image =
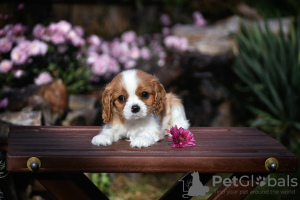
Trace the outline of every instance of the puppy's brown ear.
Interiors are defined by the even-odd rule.
[[[155,87],[154,101],[153,106],[154,110],[154,114],[156,115],[160,113],[162,111],[164,102],[166,99],[166,92],[163,85],[162,85],[156,77],[154,77],[153,84],[154,89]]]
[[[112,94],[110,90],[110,88],[111,87],[107,86],[104,91],[102,97],[102,115],[103,121],[104,123],[108,123],[111,120],[112,116],[112,109],[113,105],[112,98]]]

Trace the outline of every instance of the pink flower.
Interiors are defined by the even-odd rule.
[[[15,78],[20,78],[24,73],[24,71],[20,69],[16,69],[18,70],[14,70],[13,73]]]
[[[109,50],[112,56],[119,59],[119,60],[123,60],[126,57],[127,58],[130,51],[130,49],[128,43],[124,42],[120,42],[120,41],[116,39],[112,41],[109,46]]]
[[[57,29],[54,31],[57,31],[63,34],[66,34],[71,30],[72,26],[70,23],[64,20],[62,20],[60,21],[57,23],[52,25],[54,25],[54,29]]]
[[[137,59],[140,57],[140,51],[138,47],[137,46],[133,46],[130,50],[129,55],[131,58],[136,60]]]
[[[161,22],[163,26],[170,26],[171,24],[171,20],[169,16],[170,15],[164,14],[163,13],[160,17],[160,22]]]
[[[119,67],[120,69],[118,62],[113,58],[107,54],[103,54],[101,55],[96,57],[92,66],[92,71],[95,75],[100,76],[102,76],[109,72],[114,72],[119,71]]]
[[[88,44],[92,45],[93,46],[97,46],[101,44],[101,39],[96,35],[92,35],[88,37],[87,40]]]
[[[78,47],[79,46],[84,46],[85,44],[85,43],[84,39],[79,36],[76,32],[77,31],[72,30],[67,34],[67,38],[74,46]]]
[[[15,35],[19,35],[23,34],[27,31],[27,27],[22,25],[23,24],[17,24],[13,26],[13,32]]]
[[[174,128],[173,126],[170,130],[166,129],[166,131],[172,135],[172,137],[168,137],[169,140],[173,140],[173,142],[172,147],[181,148],[183,148],[195,146],[195,143],[193,143],[195,140],[193,134],[187,129],[185,129],[181,127],[178,129],[176,124]]]
[[[41,85],[51,82],[53,80],[52,77],[49,72],[42,72],[42,73],[38,75],[38,77],[34,79],[35,84],[37,85]]]
[[[21,48],[24,47],[19,45],[14,48],[13,49],[11,52],[11,59],[13,62],[14,63],[18,65],[21,65],[26,63],[29,57],[28,52],[27,54],[27,49]]]
[[[44,55],[46,54],[48,49],[48,45],[45,43],[38,40],[35,40],[31,42],[29,46],[28,51],[29,55],[33,56]]]
[[[1,38],[0,41],[0,53],[6,53],[10,51],[12,47],[13,44],[12,43],[8,38],[4,37],[5,38]]]
[[[206,20],[204,19],[201,13],[197,11],[198,12],[195,12],[193,13],[194,25],[199,27],[203,26],[207,24]]]
[[[0,108],[6,108],[8,105],[8,98],[5,98],[1,100],[0,103]]]
[[[5,60],[7,59],[3,60],[0,64],[0,72],[3,73],[7,73],[12,69],[13,65],[11,61],[9,60]]]
[[[184,37],[179,37],[171,35],[169,36],[167,36],[164,40],[164,44],[165,42],[166,47],[171,48],[173,48],[180,51],[184,51],[188,49],[189,45],[188,44],[188,40]]]
[[[157,63],[157,64],[159,67],[163,67],[165,64],[165,60],[163,59],[159,59]]]
[[[137,38],[136,33],[133,31],[126,31],[128,32],[124,32],[121,37],[122,37],[122,40],[128,43],[134,43]]]
[[[56,45],[65,43],[66,41],[65,37],[62,33],[58,32],[55,33],[51,35],[51,39],[52,43]]]
[[[166,36],[170,35],[171,32],[170,28],[166,27],[163,27],[162,32],[163,35]]]
[[[34,27],[33,31],[33,35],[38,38],[42,38],[46,31],[46,29],[43,25],[39,24],[38,24]]]
[[[145,47],[142,47],[140,51],[141,57],[146,60],[150,59],[151,55],[151,53],[149,49]]]
[[[127,69],[131,69],[135,67],[137,63],[136,62],[135,60],[129,59],[130,60],[126,60],[124,64],[124,68]]]
[[[74,26],[73,30],[77,33],[78,36],[83,37],[84,35],[84,29],[80,26]]]

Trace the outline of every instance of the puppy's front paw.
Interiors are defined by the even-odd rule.
[[[131,143],[130,144],[131,147],[139,147],[137,148],[147,147],[151,146],[153,143],[154,142],[145,137],[138,137],[134,139],[133,139]]]
[[[112,138],[108,136],[103,134],[101,134],[94,136],[94,138],[92,140],[92,144],[99,146],[104,146],[111,145],[113,141],[113,139]]]

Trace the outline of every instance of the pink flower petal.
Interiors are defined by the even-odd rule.
[[[173,128],[172,126],[170,130],[165,130],[172,135],[172,137],[168,137],[169,140],[173,140],[172,147],[181,148],[185,148],[193,146],[195,146],[195,144],[193,143],[195,140],[192,133],[187,129],[181,128],[183,127],[178,128],[176,124]]]

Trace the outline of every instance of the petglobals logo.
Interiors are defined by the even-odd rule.
[[[260,194],[295,194],[295,190],[298,185],[298,181],[297,178],[294,178],[287,174],[286,177],[280,178],[277,177],[275,178],[270,175],[266,177],[259,175],[247,175],[233,176],[229,178],[225,178],[219,175],[213,175],[212,178],[212,187],[216,187],[222,185],[226,187],[243,187],[246,189],[238,192],[241,194],[252,194],[253,191],[248,191],[249,186],[254,187],[256,186],[261,187],[266,186]],[[179,180],[182,184],[183,190],[182,198],[188,198],[196,196],[205,196],[209,191],[209,187],[202,183],[200,179],[201,174],[197,172],[190,172]],[[278,190],[278,188],[286,188],[283,190]],[[289,191],[285,189],[290,188]],[[233,192],[237,192],[239,191],[230,191]],[[215,191],[218,193],[219,191]]]
[[[271,188],[276,186],[281,187],[296,187],[298,186],[298,182],[297,178],[293,178],[288,175],[284,178],[273,178],[269,175],[266,177],[250,175],[243,175],[239,177],[234,176],[231,178],[224,178],[220,176],[216,175],[214,177],[213,175],[212,186],[214,187],[219,184],[221,183],[225,186],[228,187],[232,185],[236,187],[240,186],[244,187],[253,186],[257,185],[261,187],[266,185]],[[244,181],[247,180],[249,181]]]

